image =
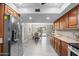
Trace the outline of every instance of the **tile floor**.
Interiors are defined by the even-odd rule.
[[[46,37],[42,37],[42,39],[38,40],[40,41],[36,43],[34,40],[30,40],[27,42],[23,43],[24,52],[23,56],[57,56],[57,54],[51,46],[48,41]]]

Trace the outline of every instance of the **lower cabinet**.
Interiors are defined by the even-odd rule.
[[[55,37],[51,39],[50,40],[51,44],[55,50],[58,55],[61,56],[67,56],[68,54],[68,44],[65,42]]]
[[[3,56],[3,53],[2,55],[3,51],[3,44],[0,44],[0,56]]]
[[[55,47],[55,51],[59,54],[57,55],[60,55],[61,45],[61,41],[59,39],[55,38],[54,37],[55,42],[54,40]]]
[[[67,56],[68,54],[68,44],[66,42],[62,41],[61,46],[62,46],[61,51],[61,56]]]

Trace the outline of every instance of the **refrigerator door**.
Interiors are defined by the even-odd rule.
[[[4,56],[9,56],[10,54],[10,46],[11,34],[11,24],[10,19],[10,15],[5,15],[4,18],[5,16],[4,21]]]
[[[17,20],[15,17],[9,15],[5,15],[5,19],[4,19],[4,54],[5,56],[19,56],[20,55],[20,56],[23,55],[23,48],[22,48],[23,46],[22,46],[22,35],[21,35],[22,30],[21,30],[22,29],[20,24],[17,24],[17,22],[16,21],[14,22],[14,20]],[[14,31],[13,30],[14,30]],[[12,32],[13,31],[13,32]]]
[[[15,30],[16,34],[14,34],[14,41],[12,41],[11,48],[11,56],[22,56],[23,55],[23,51],[22,40],[22,35],[21,34],[22,30],[20,29],[22,29],[20,23],[19,22],[15,22],[14,27],[13,26],[12,30]],[[16,18],[13,19],[18,20]],[[13,25],[13,24],[12,23],[12,25]]]

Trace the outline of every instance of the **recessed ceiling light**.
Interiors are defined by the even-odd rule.
[[[33,17],[29,17],[29,20],[33,19],[31,18]]]
[[[51,19],[49,18],[51,17],[46,17],[47,20]]]

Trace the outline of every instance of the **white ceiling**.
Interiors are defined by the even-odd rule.
[[[62,7],[64,3],[58,3],[60,4],[56,3],[46,3],[43,5],[40,3],[13,3],[15,4],[17,8],[21,8],[32,7],[30,8],[37,7],[51,7],[58,8]]]
[[[70,3],[46,3],[43,5],[40,4],[42,3],[24,3],[18,4],[20,3],[14,3],[15,6],[19,9],[20,13],[24,13],[22,14],[27,13],[38,13],[36,14],[41,13],[56,13],[54,14],[58,13],[57,14],[62,12],[64,12],[62,11],[70,5]],[[40,10],[40,12],[35,12],[35,8],[36,9],[39,8]]]
[[[13,3],[9,4],[11,3],[6,4],[8,5],[16,10],[17,12],[21,13],[21,16],[22,22],[27,23],[51,23],[60,17],[71,9],[77,5],[77,3],[56,3],[58,4],[54,3],[48,3],[44,5],[41,5],[41,3],[22,3],[24,4],[15,3],[11,4]],[[41,12],[35,12],[35,8],[40,8],[41,10]],[[14,8],[14,7],[15,7],[16,8]],[[32,19],[29,19],[30,18]],[[46,19],[47,18],[49,19]]]

